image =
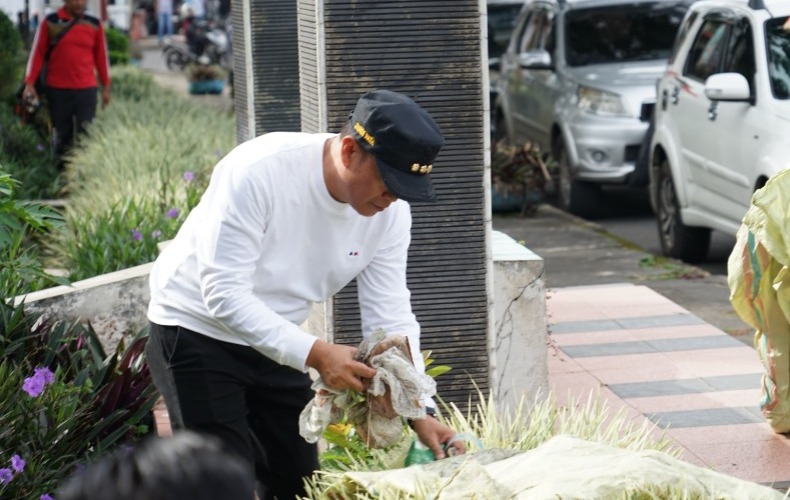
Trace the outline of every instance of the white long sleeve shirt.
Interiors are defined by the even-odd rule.
[[[323,178],[322,160],[324,144],[333,134],[269,133],[238,146],[216,166],[205,194],[157,260],[150,275],[151,298],[147,317],[156,324],[181,326],[224,342],[248,345],[281,364],[305,371],[305,360],[317,338],[297,327],[306,319],[311,303],[325,301],[357,277],[363,337],[378,329],[408,335],[416,368],[424,369],[419,349],[419,326],[411,310],[410,293],[406,284],[407,249],[410,243],[411,214],[409,205],[401,199],[370,218],[362,216],[347,204],[336,201],[330,195]]]

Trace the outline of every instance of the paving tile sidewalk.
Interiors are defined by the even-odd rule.
[[[667,431],[667,435],[683,450],[683,460],[736,477],[786,491],[790,485],[790,438],[774,433],[761,415],[758,404],[762,368],[755,350],[708,323],[648,287],[631,284],[609,284],[551,289],[547,303],[551,344],[549,355],[549,381],[560,402],[570,395],[577,400],[586,400],[591,391],[607,402],[614,413],[622,409],[637,422],[648,421]]]

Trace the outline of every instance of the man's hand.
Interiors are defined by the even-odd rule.
[[[432,416],[426,416],[426,418],[412,421],[413,428],[421,442],[426,446],[430,448],[437,460],[446,459],[446,454],[442,446],[450,441],[457,433],[452,429],[444,425]],[[466,449],[461,441],[455,441],[450,445],[454,450],[453,455],[465,454]]]
[[[25,84],[23,92],[23,98],[30,101],[35,101],[39,99],[39,97],[35,89],[35,86],[30,84]]]
[[[110,101],[110,87],[108,86],[103,86],[102,89],[102,107],[105,108],[109,105]]]
[[[371,378],[377,373],[375,369],[354,359],[357,349],[353,347],[326,343],[317,339],[308,355],[306,362],[307,366],[316,369],[319,373],[324,383],[329,387],[336,390],[342,390],[350,388],[360,392],[364,390],[361,378]]]

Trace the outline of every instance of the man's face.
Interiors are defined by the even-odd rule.
[[[359,213],[364,216],[372,216],[384,210],[392,203],[398,199],[388,191],[379,173],[375,158],[372,154],[365,151],[356,144],[354,150],[349,156],[348,173],[346,180],[347,202]]]
[[[82,16],[85,13],[87,0],[64,0],[64,7],[67,13],[74,17]]]

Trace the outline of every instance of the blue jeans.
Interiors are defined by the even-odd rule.
[[[158,39],[161,41],[165,35],[172,37],[173,33],[172,14],[169,12],[160,12],[158,16],[158,22],[157,31]]]

